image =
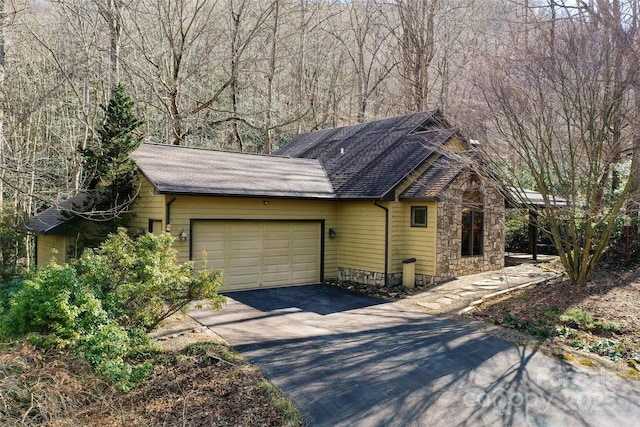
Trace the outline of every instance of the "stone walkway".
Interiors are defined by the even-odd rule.
[[[559,272],[550,270],[534,264],[521,264],[516,266],[506,267],[502,270],[459,277],[402,300],[401,302],[409,306],[418,307],[423,311],[432,315],[447,314],[452,314],[468,310],[474,305],[485,299],[538,283],[561,276]]]

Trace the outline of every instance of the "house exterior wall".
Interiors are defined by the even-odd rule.
[[[138,175],[135,182],[134,188],[138,188],[138,195],[135,203],[132,209],[134,214],[130,222],[129,227],[130,232],[134,234],[139,230],[146,232],[150,231],[149,228],[149,219],[158,220],[162,220],[162,229],[166,229],[166,196],[161,194],[156,194],[154,187],[144,176]]]
[[[370,201],[339,201],[337,207],[337,224],[336,231],[338,279],[380,286],[385,284],[384,274],[385,270],[385,238],[386,222],[385,210]]]
[[[453,181],[442,195],[438,204],[438,215],[436,252],[436,269],[435,276],[416,277],[418,282],[427,283],[453,277],[500,269],[504,267],[504,225],[505,205],[503,196],[494,186],[484,181],[478,182],[472,179],[472,172],[465,172]],[[463,193],[472,190],[479,190],[484,196],[483,254],[476,256],[462,256],[461,251]]]
[[[234,197],[191,196],[178,195],[170,206],[171,234],[177,238],[182,230],[190,234],[190,220],[195,219],[263,220],[325,220],[324,239],[324,278],[334,280],[337,276],[337,254],[338,238],[331,239],[328,232],[329,228],[337,229],[337,214],[335,201],[277,199]],[[189,260],[189,238],[185,243],[176,238],[174,246],[178,252],[178,262],[185,262]],[[193,257],[197,264],[200,259],[201,254],[193,253]],[[173,196],[167,196],[167,200],[172,200]],[[139,217],[143,216],[139,211]]]
[[[56,263],[61,265],[67,262],[67,252],[70,237],[61,235],[49,235],[39,234],[37,237],[37,254],[36,265],[40,267],[47,265],[53,260]]]
[[[378,286],[385,285],[385,229],[388,233],[388,265],[389,285],[402,284],[403,259],[416,258],[415,271],[416,284],[426,286],[450,277],[498,269],[504,267],[504,202],[501,194],[492,186],[472,183],[469,173],[462,173],[447,189],[439,201],[420,202],[380,202],[389,212],[389,228],[385,222],[385,210],[370,201],[335,201],[199,196],[176,196],[169,208],[172,236],[177,237],[182,230],[190,233],[190,219],[277,220],[324,220],[324,278],[346,280]],[[461,249],[462,193],[472,189],[480,189],[484,195],[485,220],[484,233],[484,252],[482,256],[462,257]],[[131,226],[148,230],[148,219],[161,219],[165,228],[167,204],[174,196],[155,194],[152,185],[141,176],[139,196]],[[427,227],[411,227],[411,206],[427,206]],[[176,239],[175,245],[180,263],[189,260],[189,238],[186,243]],[[335,230],[335,238],[329,238],[329,229]],[[193,253],[196,263],[201,255]]]
[[[391,271],[401,273],[403,269],[403,260],[409,258],[415,258],[415,274],[434,276],[436,272],[436,255],[437,221],[438,210],[436,202],[427,202],[417,201],[415,202],[396,202],[392,203],[393,218],[392,223],[393,239],[391,267]],[[427,227],[411,227],[411,210],[411,206],[427,206]]]

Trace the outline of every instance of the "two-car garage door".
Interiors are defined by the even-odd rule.
[[[222,221],[192,220],[192,257],[197,263],[205,252],[208,268],[223,268],[223,285],[221,289],[227,291],[315,283],[321,280],[321,223],[317,221]]]

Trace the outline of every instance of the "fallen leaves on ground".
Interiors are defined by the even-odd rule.
[[[119,393],[92,374],[87,364],[59,351],[41,351],[25,343],[14,344],[0,351],[0,388],[1,394],[0,425],[97,426],[151,426],[174,425],[205,426],[237,426],[241,425],[264,426],[303,425],[298,416],[273,386],[267,383],[259,369],[249,364],[222,343],[198,343],[179,352],[158,353],[155,357],[155,368],[150,378],[138,388],[127,394]]]

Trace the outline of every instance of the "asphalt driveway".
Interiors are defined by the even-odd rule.
[[[262,369],[266,377],[283,390],[299,409],[310,426],[500,426],[581,426],[636,425],[640,417],[640,383],[593,369],[575,365],[476,331],[453,320],[435,317],[402,306],[325,285],[316,285],[229,293],[227,303],[222,311],[192,310],[189,315],[213,330]]]

